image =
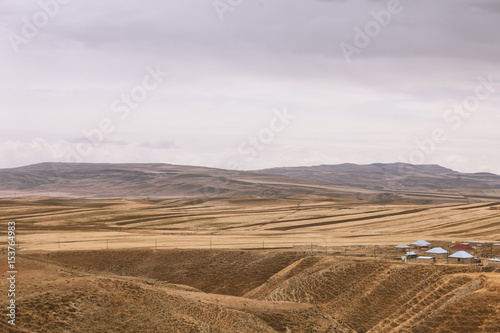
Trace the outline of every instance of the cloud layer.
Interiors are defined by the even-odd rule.
[[[122,1],[88,2],[46,0],[24,2],[5,0],[0,2],[1,69],[0,88],[0,168],[47,161],[63,161],[83,143],[92,144],[92,152],[79,158],[88,162],[161,162],[251,169],[276,166],[351,162],[360,163],[408,161],[439,164],[463,171],[489,171],[500,173],[500,158],[494,154],[498,143],[500,55],[500,5],[495,0],[399,1],[318,1],[280,0],[244,1],[221,14],[210,1]],[[489,78],[490,93],[469,113],[455,108],[475,96],[477,87]],[[296,117],[281,131],[266,133],[276,112],[285,108]],[[431,142],[435,129],[442,129],[447,139],[442,142]],[[358,49],[347,58],[341,45],[348,45]],[[28,37],[30,23],[37,31]],[[156,77],[152,71],[159,71],[168,75]],[[248,153],[252,146],[258,154]]]

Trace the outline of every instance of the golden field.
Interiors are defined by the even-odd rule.
[[[435,264],[401,263],[391,245],[424,239],[439,245],[462,241],[498,242],[500,233],[500,211],[490,210],[491,203],[433,205],[385,204],[312,196],[298,196],[266,199],[248,196],[235,198],[140,200],[135,199],[95,200],[37,197],[0,200],[3,230],[7,231],[7,221],[15,221],[17,238],[17,323],[15,329],[2,320],[0,329],[8,332],[373,332],[500,332],[500,267],[468,265],[450,265],[444,260]],[[5,231],[2,235],[2,261],[7,262],[6,242],[7,236]],[[1,279],[1,290],[9,289],[7,279]]]

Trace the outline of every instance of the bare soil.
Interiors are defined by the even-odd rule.
[[[472,266],[422,265],[407,265],[367,260],[354,260],[324,256],[305,256],[287,251],[167,250],[114,250],[110,251],[75,251],[23,254],[19,259],[18,330],[22,332],[255,332],[500,332],[500,276],[498,269]],[[6,287],[6,282],[1,281],[2,288]]]

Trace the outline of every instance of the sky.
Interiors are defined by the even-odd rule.
[[[384,1],[310,0],[179,0],[157,1],[0,0],[0,169],[45,162],[166,163],[246,170],[274,167],[348,163],[390,163],[437,164],[464,172],[500,172],[499,138],[500,114],[500,2],[493,0],[396,0]]]

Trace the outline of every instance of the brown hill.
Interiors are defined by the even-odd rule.
[[[42,163],[23,167],[0,170],[0,194],[7,196],[32,195],[73,196],[95,198],[149,198],[194,197],[200,198],[217,197],[258,196],[263,197],[280,197],[304,194],[313,194],[336,197],[355,198],[359,191],[343,186],[337,186],[323,182],[307,181],[290,178],[285,176],[243,171],[236,171],[190,166],[181,166],[165,164],[130,164]]]
[[[41,253],[21,256],[20,266],[26,277],[20,287],[23,291],[20,300],[25,307],[19,318],[19,328],[37,332],[69,330],[76,332],[113,332],[152,331],[175,332],[452,332],[500,332],[500,277],[493,267],[404,264],[323,256],[311,256],[285,251],[159,250],[114,250]],[[200,288],[188,287],[189,283]]]
[[[29,195],[101,198],[164,198],[193,197],[200,198],[254,196],[263,197],[284,197],[300,195],[314,195],[377,202],[399,202],[424,204],[461,203],[483,201],[495,201],[500,199],[500,176],[489,174],[462,174],[437,166],[417,166],[398,164],[376,164],[368,166],[350,165],[268,169],[263,172],[239,171],[190,166],[181,166],[165,164],[128,164],[42,163],[23,167],[0,170],[0,196],[4,197],[25,196]]]
[[[365,188],[384,190],[413,191],[423,191],[453,189],[500,189],[500,176],[489,173],[462,173],[436,165],[414,165],[402,163],[393,163],[387,164],[378,163],[367,165],[348,164],[332,165],[325,165],[306,167],[289,167],[265,169],[259,172],[276,174],[306,180],[319,180],[342,185]]]

